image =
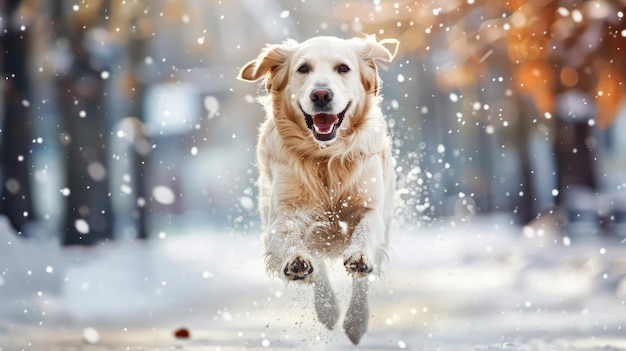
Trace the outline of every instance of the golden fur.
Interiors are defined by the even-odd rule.
[[[263,237],[268,271],[287,280],[302,280],[314,284],[318,317],[330,329],[337,323],[337,306],[324,269],[324,258],[342,257],[346,270],[354,276],[355,292],[343,326],[353,343],[358,343],[367,326],[367,283],[364,277],[374,270],[379,271],[386,255],[395,179],[388,127],[379,106],[381,99],[379,92],[380,81],[375,60],[391,61],[394,56],[384,45],[393,45],[397,51],[397,41],[390,39],[379,42],[372,36],[347,40],[330,37],[316,37],[301,43],[290,40],[278,45],[268,45],[255,60],[251,61],[241,70],[239,78],[248,81],[264,80],[268,94],[260,99],[267,116],[260,129],[257,150],[259,205],[264,231]],[[315,101],[312,91],[320,89],[329,94],[332,99],[326,107]],[[316,117],[325,120],[325,116],[340,120],[337,124],[318,127]]]

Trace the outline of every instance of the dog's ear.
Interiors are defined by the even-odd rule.
[[[391,38],[383,39],[378,42],[374,35],[369,35],[360,40],[363,42],[363,48],[361,52],[361,56],[365,61],[374,60],[381,60],[385,62],[391,62],[396,55],[399,47],[399,41],[395,39]],[[393,48],[392,52],[386,47],[389,46]]]
[[[266,79],[266,87],[269,92],[272,88],[279,89],[284,85],[279,78],[284,75],[289,57],[293,52],[298,44],[292,40],[288,40],[280,44],[269,44],[264,48],[256,59],[247,63],[239,72],[238,79],[252,82],[264,78]]]
[[[360,56],[364,64],[361,69],[361,77],[363,85],[366,91],[373,94],[378,95],[379,91],[379,83],[378,69],[376,64],[376,60],[380,60],[386,62],[391,62],[396,55],[399,47],[399,41],[395,39],[383,39],[378,41],[374,35],[369,35],[364,38],[356,38],[351,40],[354,49]],[[386,46],[392,46],[391,52]]]

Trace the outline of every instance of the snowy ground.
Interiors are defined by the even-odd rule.
[[[0,222],[0,351],[27,350],[225,350],[278,348],[320,350],[354,349],[340,329],[329,331],[316,321],[310,298],[313,294],[309,286],[288,285],[266,276],[257,235],[202,233],[171,235],[147,242],[120,242],[92,248],[60,248],[53,243],[24,241],[16,238],[4,222]],[[516,229],[497,219],[475,219],[469,226],[431,225],[418,230],[398,229],[393,231],[393,249],[390,266],[385,277],[372,282],[370,328],[357,349],[378,350],[626,350],[626,242],[616,238],[567,238],[545,231]],[[330,278],[345,307],[349,291],[348,280],[338,261]],[[188,329],[191,337],[177,340],[173,333],[180,328]]]

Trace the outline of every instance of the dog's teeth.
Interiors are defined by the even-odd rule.
[[[319,127],[315,125],[315,131],[319,134],[329,134],[333,131],[334,127],[334,125],[324,130],[320,129]]]

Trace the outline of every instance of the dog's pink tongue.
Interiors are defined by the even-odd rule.
[[[317,114],[313,116],[313,122],[315,126],[317,132],[321,134],[327,134],[332,132],[333,127],[338,121],[337,115],[331,114],[326,114],[320,113],[322,114]]]

